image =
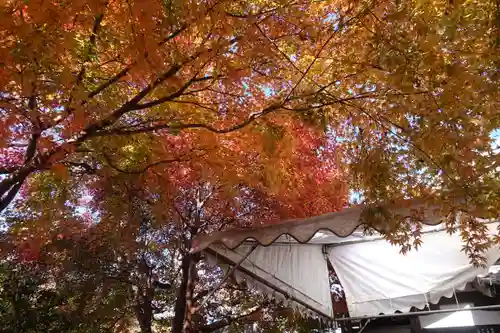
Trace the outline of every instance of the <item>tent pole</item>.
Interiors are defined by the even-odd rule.
[[[481,306],[467,308],[462,308],[435,310],[423,311],[404,313],[400,313],[388,314],[372,316],[362,316],[354,317],[338,318],[334,320],[338,322],[343,321],[353,321],[371,319],[376,319],[398,317],[423,316],[431,314],[443,313],[447,313],[467,311],[490,310],[496,309],[500,309],[500,304],[495,305]]]
[[[365,323],[357,333],[360,333],[364,331],[364,330],[371,321],[371,319],[368,319]]]

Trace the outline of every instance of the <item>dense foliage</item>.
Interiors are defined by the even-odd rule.
[[[500,197],[499,156],[493,145],[492,133],[499,128],[500,5],[498,1],[394,0],[276,0],[205,0],[106,0],[76,1],[5,0],[0,9],[0,207],[3,236],[0,277],[2,284],[0,302],[1,328],[13,332],[49,331],[88,332],[122,331],[136,323],[143,332],[170,327],[178,333],[186,318],[193,328],[207,333],[218,324],[233,325],[254,320],[284,327],[295,321],[290,316],[278,324],[277,306],[230,280],[214,292],[202,288],[216,285],[224,273],[189,252],[191,239],[199,233],[316,215],[342,209],[351,190],[367,205],[413,198],[436,204],[446,213],[449,231],[460,230],[465,250],[474,263],[481,263],[483,250],[499,239],[487,239],[484,228],[471,217],[498,218]],[[391,214],[374,206],[365,222],[372,227],[386,225],[386,238],[406,250],[420,245],[418,211],[412,220],[397,225]],[[467,211],[456,225],[457,211]]]

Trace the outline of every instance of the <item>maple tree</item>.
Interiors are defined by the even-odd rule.
[[[271,144],[281,132],[297,130],[295,119],[321,124],[346,143],[342,154],[352,167],[353,179],[367,202],[429,196],[446,201],[448,196],[466,197],[490,216],[496,215],[497,156],[492,153],[489,133],[498,126],[498,11],[494,2],[467,2],[460,5],[445,1],[394,2],[390,1],[245,1],[236,3],[221,1],[89,1],[56,2],[11,0],[3,3],[0,21],[2,36],[0,81],[2,109],[2,178],[0,188],[2,210],[10,203],[26,179],[35,173],[51,169],[64,173],[66,168],[88,169],[88,145],[104,148],[117,136],[126,141],[142,140],[149,135],[159,137],[186,130],[223,134],[248,127],[265,132]]]
[[[194,331],[211,332],[229,325],[238,325],[264,320],[265,331],[277,323],[270,319],[269,313],[280,313],[282,306],[269,302],[241,283],[226,281],[221,270],[207,264],[203,258],[189,253],[189,243],[196,234],[235,225],[253,224],[273,217],[276,213],[274,201],[267,205],[259,192],[252,193],[251,188],[240,186],[228,197],[227,186],[213,186],[196,178],[180,187],[178,177],[171,178],[177,193],[163,198],[159,196],[166,191],[155,192],[141,181],[151,179],[142,175],[135,177],[117,171],[103,181],[115,185],[112,190],[102,183],[106,195],[98,199],[94,212],[104,215],[98,224],[90,225],[68,219],[67,212],[59,210],[58,205],[50,206],[51,226],[41,227],[42,218],[37,220],[35,226],[29,227],[32,203],[24,201],[25,213],[12,214],[7,220],[12,226],[6,236],[13,238],[6,242],[2,254],[9,259],[3,263],[24,268],[25,279],[17,277],[15,282],[36,281],[27,295],[52,294],[55,298],[55,304],[46,305],[50,313],[69,320],[62,329],[63,319],[57,319],[55,324],[48,324],[48,330],[107,331],[120,331],[132,326],[136,318],[141,332],[151,332],[153,328],[170,327],[171,314],[164,316],[174,310],[180,300],[180,306],[185,307]],[[45,317],[35,317],[30,323],[35,327],[45,324]],[[21,311],[32,312],[37,310],[35,302],[32,308],[22,306]],[[285,325],[287,316],[294,320],[298,317],[287,314],[278,324]],[[189,264],[189,275],[185,271],[184,262]],[[129,194],[129,200],[123,200],[124,194]],[[166,180],[162,188],[168,188]]]
[[[88,172],[88,147],[99,145],[101,152],[119,136],[125,141],[146,140],[148,132],[155,137],[169,136],[186,129],[200,129],[213,133],[230,133],[284,107],[299,108],[314,95],[297,86],[303,80],[297,80],[293,87],[282,87],[288,74],[279,49],[266,31],[276,34],[283,18],[306,21],[300,5],[250,3],[239,5],[217,2],[193,3],[136,2],[130,5],[126,2],[74,2],[65,4],[34,2],[28,4],[12,1],[5,4],[2,13],[2,29],[5,33],[2,51],[2,102],[3,122],[2,149],[4,153],[2,171],[5,175],[0,188],[2,210],[10,203],[26,179],[33,173],[50,169],[62,173],[68,168],[81,168]],[[262,121],[252,131],[276,130],[275,135],[294,127],[294,119],[279,117],[272,122]],[[291,21],[287,28],[295,35],[307,32],[295,28]],[[321,18],[310,13],[307,25],[311,26]],[[306,40],[300,42],[313,49],[318,42]],[[281,96],[266,96],[267,89],[273,94],[282,91]],[[298,43],[289,41],[290,47]]]
[[[225,313],[214,314],[212,296],[222,287],[214,282],[208,283],[207,278],[213,280],[214,273],[206,273],[214,268],[207,268],[199,254],[190,253],[193,239],[199,234],[237,226],[246,226],[277,221],[283,219],[283,212],[293,201],[293,196],[270,195],[262,191],[260,182],[252,183],[247,171],[245,177],[236,180],[231,171],[232,167],[242,168],[244,159],[239,159],[240,163],[226,166],[217,174],[218,167],[207,168],[211,163],[204,154],[201,163],[194,157],[185,162],[172,164],[163,164],[161,168],[156,168],[152,175],[144,172],[132,176],[113,166],[108,169],[111,174],[101,179],[95,193],[96,212],[101,216],[99,224],[99,235],[113,234],[125,252],[136,251],[133,245],[138,238],[146,237],[141,246],[153,241],[153,247],[148,246],[147,253],[155,253],[146,266],[147,276],[159,274],[158,269],[167,248],[171,262],[167,275],[173,274],[169,280],[171,285],[177,284],[175,304],[167,303],[175,314],[172,319],[172,331],[211,331],[218,327],[223,327],[255,315],[255,309],[246,314],[245,307],[240,310],[245,314],[235,316],[228,314],[219,322],[205,323],[209,318],[213,320]],[[137,315],[143,332],[149,332],[153,318],[153,294],[146,293],[143,297],[149,301],[141,301],[144,310]],[[336,198],[328,205],[315,205],[319,208],[339,209],[331,205],[340,202],[337,191]],[[258,166],[252,158],[244,169],[253,168]],[[164,235],[161,242],[154,234],[155,228]],[[182,135],[176,139],[176,145],[181,145]],[[242,293],[244,289],[236,289],[228,294],[236,292]],[[219,300],[217,304],[220,308],[224,303]],[[126,256],[134,259],[138,254]],[[237,308],[237,299],[232,311]],[[144,231],[149,236],[141,236]],[[153,292],[150,287],[145,289]]]
[[[65,255],[78,264],[84,276],[100,267],[97,275],[85,278],[97,286],[113,278],[133,286],[135,291],[126,293],[127,305],[123,304],[123,314],[137,319],[142,332],[152,332],[156,289],[151,279],[157,274],[167,277],[180,270],[179,264],[186,262],[191,267],[197,266],[200,258],[189,253],[191,240],[196,234],[230,227],[274,222],[293,215],[318,214],[338,209],[345,203],[345,190],[336,167],[334,147],[312,127],[293,123],[302,135],[295,137],[284,133],[282,140],[276,141],[271,149],[265,149],[259,154],[242,150],[241,145],[265,145],[266,132],[254,131],[242,131],[222,137],[215,134],[180,133],[163,137],[145,137],[138,141],[124,140],[120,137],[106,141],[106,146],[100,141],[86,146],[87,160],[85,166],[77,165],[81,169],[53,170],[32,176],[25,184],[20,197],[6,214],[13,237],[11,241],[19,248],[21,260],[36,261],[41,260],[41,250],[53,243],[55,236],[59,241],[70,238],[84,239],[71,245],[76,251]],[[193,268],[182,267],[178,289],[179,304],[174,312],[183,314],[179,319],[184,321],[186,302],[187,280]],[[323,188],[326,194],[322,199],[304,198],[310,191]],[[221,320],[226,326],[250,317],[242,314],[237,320],[229,316]],[[100,261],[87,260],[100,251],[104,242],[107,249]],[[126,268],[116,276],[116,271],[109,277],[109,265]],[[160,271],[156,268],[173,257],[179,262],[175,265],[171,263]],[[202,321],[195,326],[207,332],[218,326],[204,326]],[[174,308],[170,298],[163,307]],[[296,148],[296,152],[281,154],[292,147]],[[172,249],[174,254],[165,255],[165,248]],[[173,329],[178,332],[181,324],[178,320]],[[60,278],[73,273],[63,270]],[[161,162],[150,163],[152,156]],[[117,288],[123,293],[123,284],[118,284]],[[110,323],[103,318],[105,327]],[[203,316],[195,322],[207,319]],[[112,260],[107,264],[101,260]],[[266,169],[271,164],[275,167]]]
[[[452,211],[447,226],[454,231],[457,210],[492,218],[497,217],[500,188],[498,154],[492,147],[491,132],[499,127],[499,11],[496,1],[455,1],[433,0],[397,1],[298,0],[198,1],[154,0],[30,1],[8,0],[1,4],[0,21],[0,211],[10,222],[10,230],[26,261],[40,258],[40,249],[53,239],[53,231],[62,226],[81,233],[98,220],[97,235],[116,235],[113,245],[134,252],[138,227],[137,202],[163,226],[178,225],[193,204],[185,198],[194,189],[217,188],[218,198],[208,206],[208,217],[220,213],[225,220],[209,221],[202,232],[228,224],[271,223],[285,218],[312,216],[340,209],[346,202],[347,182],[368,204],[412,198],[427,200]],[[472,260],[480,260],[486,235],[476,220],[463,215],[458,226]],[[415,238],[418,247],[418,230],[409,222],[391,226],[386,236],[393,242],[405,246]],[[374,209],[370,223],[391,215]],[[190,233],[183,228],[177,229],[179,239]],[[190,236],[175,246],[187,247]]]

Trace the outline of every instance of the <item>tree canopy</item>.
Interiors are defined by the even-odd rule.
[[[494,214],[496,157],[492,152],[490,134],[498,125],[498,10],[495,2],[403,1],[243,1],[238,3],[221,1],[96,1],[63,2],[41,1],[8,1],[3,4],[0,20],[2,35],[0,83],[2,87],[2,182],[0,188],[2,210],[10,203],[26,180],[36,173],[69,168],[89,172],[98,160],[117,153],[117,148],[137,144],[151,149],[143,154],[138,171],[148,167],[162,145],[150,146],[149,141],[164,141],[181,132],[189,133],[193,145],[212,144],[251,159],[250,151],[274,150],[277,142],[303,136],[304,123],[324,128],[342,161],[336,167],[349,173],[348,180],[358,188],[367,202],[412,197],[464,196]],[[274,184],[296,172],[284,162],[293,154],[302,154],[288,141],[275,156],[278,160],[255,157],[268,172],[265,185]],[[164,147],[165,154],[180,158],[172,148]]]
[[[8,245],[2,253],[5,276],[19,276],[12,270],[16,262],[24,262],[29,294],[40,292],[30,284],[44,285],[60,273],[67,282],[76,275],[83,289],[72,289],[62,283],[60,292],[73,301],[81,318],[89,301],[79,298],[92,282],[102,286],[107,304],[134,304],[140,325],[150,327],[153,298],[152,275],[169,276],[168,270],[155,271],[174,251],[178,255],[172,264],[186,277],[203,270],[204,261],[189,254],[190,241],[195,234],[231,227],[274,222],[289,218],[313,216],[345,208],[352,193],[367,205],[413,198],[438,204],[448,216],[449,231],[460,230],[469,257],[479,264],[483,250],[499,239],[486,239],[485,230],[470,216],[499,217],[500,159],[491,134],[499,128],[500,5],[498,1],[402,0],[237,0],[107,0],[77,1],[6,0],[0,8],[0,210]],[[419,228],[409,223],[391,226],[386,238],[399,245],[419,247]],[[127,264],[126,283],[108,285],[109,279],[125,277],[107,269]],[[182,279],[168,282],[187,292],[202,293]],[[113,311],[91,310],[104,316],[103,327],[118,319]],[[61,294],[55,293],[45,300],[50,308],[60,306]],[[201,318],[190,318],[206,324],[212,310],[206,303]],[[73,246],[92,253],[96,261],[70,251]],[[389,214],[372,209],[370,225]],[[455,219],[457,211],[466,211],[457,227]],[[172,295],[161,296],[174,309]],[[27,302],[23,311],[37,313]],[[54,250],[66,240],[73,245]],[[11,307],[2,301],[0,311]]]

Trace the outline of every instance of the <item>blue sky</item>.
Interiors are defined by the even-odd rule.
[[[495,140],[494,144],[494,148],[496,149],[500,149],[500,129],[495,129],[497,130],[492,131],[490,135],[491,138]]]
[[[500,153],[500,129],[495,129],[497,130],[493,130],[490,134],[490,136],[494,141],[492,145],[493,145],[493,149],[495,149],[497,153]],[[350,190],[349,195],[349,203],[354,204],[360,203],[359,202],[363,199],[362,195],[358,191]]]

